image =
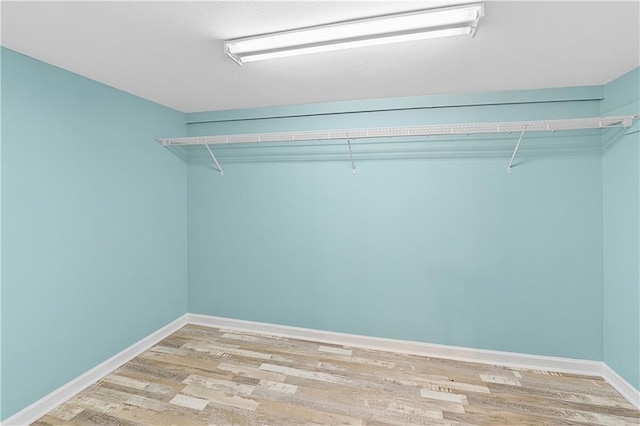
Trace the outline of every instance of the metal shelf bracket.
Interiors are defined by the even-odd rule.
[[[355,176],[356,172],[356,168],[353,156],[352,149],[350,141],[350,139],[347,139],[347,141],[349,152],[351,163],[352,168],[352,172]]]
[[[514,150],[507,167],[507,173],[511,173],[513,162],[518,151],[520,144],[522,140],[527,127],[525,124],[521,132],[517,143]]]
[[[205,146],[210,155],[217,167],[217,169],[222,177],[224,175],[224,171],[207,143]]]

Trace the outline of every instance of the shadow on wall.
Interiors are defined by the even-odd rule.
[[[362,160],[427,159],[451,158],[452,159],[505,158],[505,167],[513,153],[517,142],[517,135],[501,135],[497,136],[468,137],[464,139],[455,139],[438,136],[413,140],[380,141],[374,140],[357,140],[352,142],[353,159],[356,163]],[[324,142],[248,144],[226,145],[209,145],[223,168],[225,163],[244,162],[326,161],[351,161],[347,144],[339,141],[322,141]],[[516,156],[514,166],[521,165],[534,159],[541,158],[587,155],[601,155],[602,149],[599,131],[574,131],[571,135],[565,134],[551,137],[547,134],[525,134]],[[205,147],[201,145],[182,147],[181,155],[186,155],[189,164],[211,166],[214,162]],[[612,129],[605,132],[614,141],[623,134],[623,129]]]

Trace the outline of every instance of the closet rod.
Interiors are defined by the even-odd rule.
[[[500,122],[461,124],[452,124],[394,127],[324,130],[287,132],[275,132],[172,138],[156,138],[163,146],[178,145],[186,146],[193,145],[219,145],[249,143],[280,142],[293,142],[374,138],[389,138],[431,136],[503,133],[521,132],[524,127],[527,132],[552,132],[565,130],[602,129],[620,127],[630,127],[640,115],[626,115],[622,116],[595,117],[551,120]]]

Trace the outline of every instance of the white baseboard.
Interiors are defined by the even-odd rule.
[[[370,349],[470,362],[534,370],[544,370],[565,373],[602,377],[635,407],[640,409],[640,392],[604,363],[599,361],[586,360],[506,352],[417,342],[349,334],[265,323],[196,314],[187,314],[187,321],[192,324],[285,337]]]
[[[605,363],[602,363],[602,377],[626,399],[638,409],[640,410],[640,390],[637,389],[618,374]]]
[[[27,425],[35,421],[59,405],[65,402],[80,392],[159,342],[187,324],[186,314],[137,342],[88,371],[52,392],[3,421],[1,425]]]
[[[235,330],[335,344],[385,351],[479,363],[509,367],[553,371],[602,377],[635,407],[640,409],[640,392],[604,363],[596,361],[535,355],[469,348],[366,336],[242,320],[196,314],[186,314],[146,337],[8,418],[1,424],[6,426],[15,425],[26,425],[33,422],[146,350],[187,324],[192,324],[225,329]]]
[[[285,337],[317,341],[319,342],[408,354],[511,367],[539,370],[548,370],[567,373],[597,376],[602,376],[602,362],[594,361],[487,350],[410,341],[366,336],[272,324],[195,314],[187,314],[187,321],[192,324],[228,329],[239,330]]]

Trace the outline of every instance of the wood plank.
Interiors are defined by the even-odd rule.
[[[373,350],[192,325],[187,325],[35,422],[37,426],[155,425],[166,424],[211,425],[305,425],[314,424],[463,426],[471,424],[488,425],[640,425],[640,413],[607,383],[599,378],[545,371],[503,367]]]

